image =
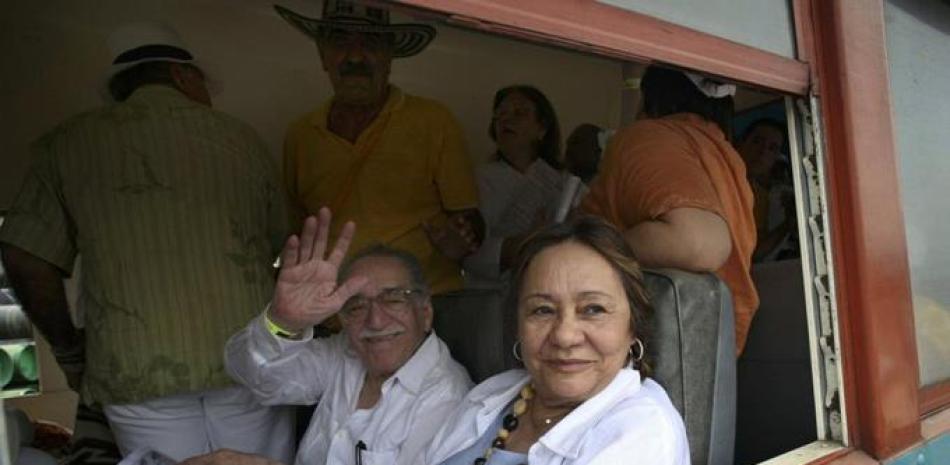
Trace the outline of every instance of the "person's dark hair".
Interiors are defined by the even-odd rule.
[[[585,132],[592,133],[596,133],[600,132],[603,128],[594,124],[590,123],[581,123],[573,130],[571,134]]]
[[[175,86],[171,71],[171,63],[166,61],[152,61],[138,64],[115,74],[109,81],[108,86],[111,95],[116,102],[124,102],[135,90],[144,85],[151,84],[160,84],[164,85]]]
[[[731,96],[719,98],[708,97],[702,93],[690,79],[681,71],[650,65],[641,80],[640,86],[643,99],[643,110],[648,117],[657,118],[678,113],[691,113],[696,114],[718,125],[727,139],[731,141],[732,137],[732,121],[734,114],[734,102]]]
[[[582,123],[573,130],[568,137],[564,156],[566,165],[570,172],[580,178],[585,183],[590,183],[598,171],[599,165],[606,147],[600,147],[600,134],[605,129],[590,123]],[[594,147],[589,147],[591,142]]]
[[[495,94],[492,108],[494,112],[506,97],[513,93],[521,94],[532,102],[535,108],[535,114],[539,122],[545,129],[545,134],[537,148],[539,157],[556,169],[562,168],[561,155],[561,139],[559,122],[553,106],[546,96],[537,88],[527,85],[513,85],[498,90]],[[493,118],[489,125],[488,131],[492,141],[497,141]],[[501,159],[501,153],[496,150],[495,159]]]
[[[643,345],[644,352],[643,357],[636,365],[643,378],[652,376],[652,361],[653,357],[651,344],[653,311],[645,285],[639,263],[635,260],[633,251],[616,228],[598,216],[582,215],[573,218],[563,223],[555,224],[535,232],[520,245],[511,280],[511,285],[507,303],[509,311],[516,312],[526,270],[537,255],[550,247],[569,242],[575,242],[591,248],[603,257],[617,273],[622,283],[631,312],[630,329],[634,338],[639,338]]]
[[[398,261],[408,273],[410,278],[410,285],[415,289],[421,290],[424,297],[428,298],[430,295],[430,288],[427,282],[421,265],[416,257],[412,254],[406,251],[381,244],[373,244],[357,252],[352,256],[342,265],[338,275],[340,282],[345,281],[350,275],[353,264],[362,259],[367,258],[389,258]]]
[[[768,117],[764,117],[751,122],[742,133],[739,139],[740,143],[745,141],[754,131],[760,127],[766,127],[774,129],[783,135],[783,149],[787,144],[787,125],[776,119]]]

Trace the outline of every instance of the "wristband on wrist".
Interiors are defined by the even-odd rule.
[[[265,312],[264,316],[265,322],[268,332],[277,337],[288,339],[299,339],[302,332],[293,332],[285,330],[270,319],[269,315]]]

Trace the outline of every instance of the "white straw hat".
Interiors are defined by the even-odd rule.
[[[165,23],[157,22],[134,22],[122,25],[111,34],[108,40],[108,44],[113,61],[104,82],[103,89],[104,95],[109,95],[108,83],[111,78],[120,72],[142,63],[159,61],[190,64],[199,68],[204,74],[206,85],[210,93],[214,94],[220,92],[220,82],[211,77],[207,68],[197,63],[192,54],[174,29]]]

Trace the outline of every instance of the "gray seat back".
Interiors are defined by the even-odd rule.
[[[434,320],[433,325],[436,333],[448,346],[454,358],[467,369],[472,379],[476,384],[493,375],[515,367],[516,363],[511,352],[515,335],[515,326],[514,315],[506,315],[503,292],[499,290],[464,290],[433,296]]]
[[[655,355],[654,377],[667,391],[674,405],[683,416],[690,445],[691,461],[693,465],[732,465],[735,427],[736,377],[734,319],[731,295],[722,281],[710,274],[695,274],[677,270],[666,269],[645,272],[645,282],[655,309],[652,351]]]
[[[760,305],[749,332],[744,352],[738,363],[738,413],[736,431],[736,464],[758,463],[811,442],[817,439],[807,318],[805,307],[805,291],[802,280],[801,259],[755,264],[752,269],[752,277],[760,296]]]

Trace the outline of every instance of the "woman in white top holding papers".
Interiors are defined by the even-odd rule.
[[[464,260],[467,288],[496,288],[503,284],[501,277],[510,264],[518,243],[533,230],[557,219],[558,206],[562,197],[571,177],[562,171],[560,132],[557,116],[552,105],[545,95],[534,86],[516,85],[503,88],[496,92],[493,104],[493,114],[488,133],[497,145],[494,159],[477,170],[481,212],[486,222],[486,237],[479,250]]]

